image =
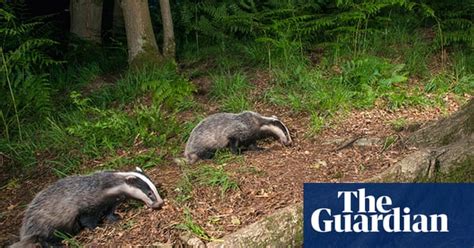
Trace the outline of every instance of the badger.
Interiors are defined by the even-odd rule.
[[[243,151],[248,150],[261,150],[262,148],[258,147],[256,143],[257,140],[269,137],[275,137],[279,139],[281,143],[288,146],[293,142],[288,129],[276,116],[268,117],[263,116],[255,112],[249,111],[245,111],[237,114],[231,113],[219,113],[211,115],[200,122],[192,131],[185,147],[184,158],[185,162],[190,164],[194,163],[199,159],[208,159],[212,157],[218,149],[229,147],[232,153],[239,154]]]
[[[141,169],[137,167],[136,171],[128,172],[103,171],[83,176],[70,176],[59,180],[37,194],[27,208],[25,213],[20,231],[20,241],[10,247],[35,247],[37,243],[44,247],[60,245],[62,239],[58,237],[58,233],[74,235],[84,228],[93,229],[103,220],[114,222],[120,218],[114,212],[118,204],[130,198],[142,201],[152,209],[160,209],[164,202],[149,177],[145,175]]]

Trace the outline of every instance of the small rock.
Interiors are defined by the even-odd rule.
[[[357,146],[363,147],[370,146],[375,146],[381,143],[381,139],[379,138],[373,137],[375,138],[361,138],[354,142],[354,145]]]
[[[194,248],[205,248],[206,246],[203,241],[198,238],[194,237],[192,238],[187,241],[187,245],[188,245]]]
[[[345,143],[343,142],[347,140],[344,138],[334,138],[336,139],[331,139],[324,142],[323,141],[323,145],[339,145],[343,143]]]
[[[203,241],[196,237],[192,234],[188,232],[187,232],[180,234],[180,239],[190,247],[195,248],[205,248],[206,246]]]
[[[168,243],[164,243],[157,242],[155,243],[154,244],[153,242],[152,247],[159,248],[171,248],[173,247],[172,244]]]
[[[308,151],[304,151],[304,154],[309,155],[311,153]]]

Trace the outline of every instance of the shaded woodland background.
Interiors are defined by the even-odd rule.
[[[472,152],[465,151],[472,147],[474,74],[474,4],[470,1],[401,0],[367,1],[335,0],[243,1],[171,1],[95,0],[43,1],[1,1],[0,18],[1,51],[0,86],[0,184],[1,190],[15,190],[39,171],[55,178],[102,169],[124,169],[136,165],[149,170],[173,163],[172,158],[180,156],[190,131],[208,113],[261,109],[276,115],[294,114],[300,118],[304,128],[298,126],[298,141],[307,148],[318,145],[312,139],[342,122],[351,112],[377,110],[393,113],[437,110],[438,116],[448,117],[453,104],[466,106],[461,115],[418,133],[409,141],[413,144],[425,143],[432,147],[456,147],[452,151],[465,157],[453,175],[444,169],[426,174],[429,178],[414,178],[423,181],[473,181]],[[194,183],[216,188],[223,194],[239,188],[239,182],[228,173],[223,165],[217,167],[207,166],[183,174],[174,200],[185,206],[192,195]],[[398,132],[420,126],[404,114],[383,124]],[[182,212],[184,227],[198,232],[206,232],[194,226],[190,212]],[[383,152],[401,140],[393,135],[383,139]],[[223,152],[214,160],[219,164],[239,159]],[[436,163],[454,160],[438,149],[436,154],[445,156]],[[429,150],[420,160],[433,158]],[[440,137],[434,143],[425,137]],[[345,178],[334,171],[334,178]],[[448,128],[457,132],[443,133]]]

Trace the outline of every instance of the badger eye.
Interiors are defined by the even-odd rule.
[[[147,195],[148,195],[149,198],[152,198],[153,196],[153,194],[150,190]]]

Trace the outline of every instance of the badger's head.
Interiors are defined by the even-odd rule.
[[[141,169],[137,167],[136,171],[130,172],[120,172],[116,173],[124,178],[123,183],[115,190],[125,194],[130,197],[143,202],[149,207],[153,209],[160,209],[164,203],[163,199],[160,196],[155,185],[153,183],[144,173]]]
[[[260,130],[265,133],[267,133],[278,138],[282,144],[288,146],[292,144],[292,141],[290,133],[288,129],[276,116],[271,116],[273,117],[265,117],[265,122],[261,125]]]

